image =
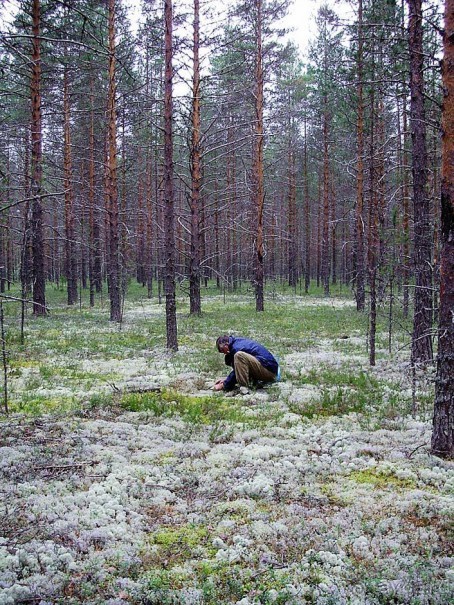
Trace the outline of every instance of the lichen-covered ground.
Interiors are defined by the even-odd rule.
[[[10,315],[10,415],[2,417],[0,431],[0,604],[208,604],[236,603],[449,605],[454,599],[452,536],[454,465],[430,455],[431,369],[419,372],[412,389],[405,330],[394,332],[390,354],[385,324],[380,326],[377,367],[368,367],[364,316],[358,317],[350,301],[281,296],[269,301],[265,314],[255,314],[251,299],[237,297],[224,304],[222,297],[206,298],[203,318],[190,318],[182,311],[179,316],[180,351],[172,356],[164,350],[163,307],[145,300],[127,305],[122,330],[106,321],[106,310],[69,311],[58,304],[50,318],[28,321],[25,346],[19,346],[12,311]],[[279,356],[283,375],[281,383],[243,396],[227,397],[209,390],[215,379],[225,374],[222,358],[215,352],[214,339],[222,332],[233,332],[259,339]]]

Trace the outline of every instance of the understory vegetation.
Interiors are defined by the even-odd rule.
[[[66,307],[64,290],[49,291],[51,314],[45,318],[27,317],[23,344],[20,337],[20,310],[16,302],[4,302],[7,351],[8,414],[0,415],[0,605],[27,603],[78,605],[177,604],[188,605],[251,604],[448,605],[454,598],[452,515],[454,511],[454,465],[429,455],[433,399],[433,368],[429,366],[412,375],[409,362],[410,327],[396,309],[390,338],[387,313],[379,317],[376,367],[368,366],[367,319],[342,292],[324,299],[317,290],[305,295],[270,284],[264,313],[256,313],[254,297],[247,291],[222,295],[211,285],[204,292],[202,317],[190,316],[187,300],[182,292],[178,300],[178,353],[165,350],[165,307],[137,286],[130,286],[121,326],[109,321],[108,302],[90,309],[85,300],[72,308]],[[279,358],[283,377],[280,382],[233,398],[211,390],[214,381],[228,373],[214,339],[224,333],[240,334],[260,341]]]

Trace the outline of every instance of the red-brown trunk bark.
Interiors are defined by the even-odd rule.
[[[432,440],[432,453],[443,458],[454,458],[454,323],[453,319],[454,301],[454,0],[445,0],[444,56],[443,65],[443,85],[444,93],[443,116],[441,210],[441,241],[442,245],[440,257],[440,292],[437,371]]]

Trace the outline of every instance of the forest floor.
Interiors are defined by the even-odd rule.
[[[267,296],[265,313],[256,314],[251,294],[224,296],[204,293],[202,317],[189,317],[187,299],[178,300],[179,352],[166,352],[164,305],[148,299],[136,288],[127,302],[122,327],[108,322],[108,306],[66,308],[63,292],[54,292],[50,317],[26,320],[25,344],[20,344],[18,310],[12,302],[6,311],[8,361],[9,415],[0,415],[0,604],[228,604],[370,604],[447,605],[454,601],[453,547],[454,465],[430,455],[433,368],[419,370],[413,382],[409,366],[409,325],[396,313],[390,346],[386,315],[379,318],[376,367],[368,366],[366,314],[358,314],[351,300],[337,296],[328,299],[274,292]],[[214,346],[217,335],[234,332],[260,341],[280,358],[282,381],[264,389],[233,397],[211,391],[214,381],[228,372]]]

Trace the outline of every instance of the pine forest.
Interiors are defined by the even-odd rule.
[[[454,601],[452,517],[454,505],[454,0],[0,0],[0,604],[199,605],[231,604],[446,605]]]

